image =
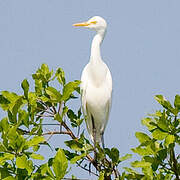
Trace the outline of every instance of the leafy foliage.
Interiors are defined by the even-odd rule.
[[[138,147],[132,149],[133,152],[139,154],[141,157],[141,161],[135,161],[131,163],[132,167],[137,168],[141,168],[142,172],[141,174],[130,170],[127,177],[132,178],[137,178],[141,176],[143,180],[144,179],[173,179],[173,177],[179,180],[180,172],[180,164],[178,161],[179,156],[176,154],[175,149],[179,147],[180,143],[180,135],[179,137],[180,129],[180,120],[178,116],[180,111],[179,106],[180,100],[179,95],[175,95],[174,108],[169,101],[165,99],[162,95],[158,95],[154,97],[163,107],[163,111],[157,111],[153,114],[146,118],[142,119],[142,124],[146,126],[149,131],[149,135],[141,132],[136,132],[136,136],[140,143]]]
[[[0,94],[0,107],[6,112],[6,116],[1,119],[0,124],[0,132],[1,136],[0,147],[0,179],[10,180],[21,179],[25,180],[28,179],[37,180],[41,179],[48,180],[60,180],[66,177],[71,173],[70,168],[71,164],[76,164],[80,168],[98,177],[99,180],[109,180],[113,178],[118,179],[149,179],[155,180],[179,178],[180,174],[180,165],[179,160],[180,156],[176,154],[175,149],[178,149],[180,142],[180,118],[178,117],[180,110],[180,95],[175,95],[174,106],[161,95],[158,95],[154,98],[162,105],[163,109],[143,119],[142,124],[146,126],[149,132],[148,133],[140,132],[136,132],[135,135],[141,145],[131,150],[140,156],[142,160],[137,160],[131,163],[131,167],[125,167],[123,172],[118,172],[118,166],[124,161],[131,158],[132,154],[121,155],[117,148],[102,148],[98,143],[95,145],[84,136],[84,132],[81,128],[84,118],[81,112],[81,108],[76,112],[68,106],[68,102],[76,98],[80,91],[79,87],[80,81],[66,82],[64,71],[59,67],[55,73],[45,64],[43,64],[32,76],[34,83],[34,90],[30,91],[30,84],[26,78],[21,84],[23,93],[19,95],[13,92],[3,91]],[[66,149],[56,148],[56,154],[49,159],[45,158],[39,150],[46,146],[52,149],[49,139],[55,134],[64,135],[69,136],[69,140],[65,141]],[[59,126],[59,130],[48,132],[44,126],[49,125],[45,123],[46,118],[51,119],[54,125]],[[77,179],[73,174],[70,179]],[[134,169],[140,168],[141,172]]]

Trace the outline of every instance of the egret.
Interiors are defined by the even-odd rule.
[[[83,70],[81,78],[81,83],[80,87],[81,91],[81,97],[82,109],[84,114],[86,118],[86,124],[88,132],[94,144],[102,142],[104,148],[104,140],[103,136],[109,117],[110,110],[111,106],[112,94],[112,79],[110,71],[108,67],[104,62],[101,57],[100,47],[106,33],[107,24],[103,17],[95,16],[85,22],[74,24],[72,26],[82,26],[96,31],[96,34],[93,39],[91,47],[91,51],[90,60]]]

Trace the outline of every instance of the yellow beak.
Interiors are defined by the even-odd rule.
[[[86,22],[81,22],[83,23],[78,23],[72,25],[77,27],[78,26],[86,26],[90,25],[90,24]]]

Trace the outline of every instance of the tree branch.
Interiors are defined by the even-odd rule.
[[[73,133],[69,127],[68,127],[66,123],[63,122],[61,123],[63,127],[64,127],[71,137],[73,139],[78,139]],[[96,161],[88,154],[86,156],[91,163],[92,163],[94,167],[98,170],[98,166]]]
[[[42,136],[47,135],[61,134],[66,134],[70,135],[69,132],[65,132],[61,131],[63,132],[56,131],[54,132],[47,132],[42,134]]]
[[[77,162],[76,163],[77,165],[83,169],[96,176],[97,176],[99,175],[95,173],[86,168],[82,166]]]
[[[171,150],[170,148],[170,152],[171,164],[171,168],[174,173],[175,173],[176,179],[176,180],[180,180],[179,177],[178,167],[177,160],[175,156],[174,148],[172,148]]]
[[[42,115],[38,114],[35,116],[40,117],[55,117],[52,115]]]

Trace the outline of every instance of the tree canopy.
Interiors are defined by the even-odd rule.
[[[87,171],[87,175],[92,174],[96,176],[98,180],[108,180],[112,179],[129,180],[133,179],[152,180],[163,180],[180,179],[180,156],[179,152],[180,142],[180,95],[176,95],[173,104],[160,94],[155,96],[156,101],[162,106],[161,110],[154,111],[154,114],[150,114],[142,120],[142,125],[146,126],[148,132],[136,132],[135,135],[139,142],[139,146],[132,148],[132,154],[127,154],[121,157],[119,151],[116,147],[110,148],[104,148],[99,144],[94,145],[85,135],[81,127],[85,118],[82,113],[80,108],[73,110],[68,105],[69,101],[79,97],[80,91],[80,81],[76,80],[71,82],[66,82],[65,74],[62,68],[58,68],[54,73],[46,64],[42,64],[40,68],[32,75],[34,82],[33,86],[33,91],[30,91],[30,85],[27,79],[24,79],[21,85],[23,93],[19,95],[15,92],[3,91],[0,92],[0,106],[6,113],[6,117],[1,117],[0,126],[0,133],[1,137],[0,146],[0,179],[9,180],[25,180],[29,179],[34,180],[45,179],[43,180],[81,179],[81,177],[76,177],[72,174],[70,168],[71,164],[75,164],[84,171]],[[59,139],[62,136],[69,136],[69,140],[64,142],[67,148],[55,147],[56,153],[54,157],[47,159],[38,151],[46,146],[52,149],[49,138],[55,134],[60,134]],[[140,160],[136,160],[131,163],[130,167],[125,167],[120,171],[118,167],[121,166],[121,162],[131,158],[134,153],[139,155]],[[49,125],[45,121],[46,118],[50,119],[59,127],[58,131],[48,131],[43,126]],[[40,163],[40,160],[46,160],[46,163]],[[44,135],[49,135],[47,140]],[[37,165],[35,160],[39,160]]]

